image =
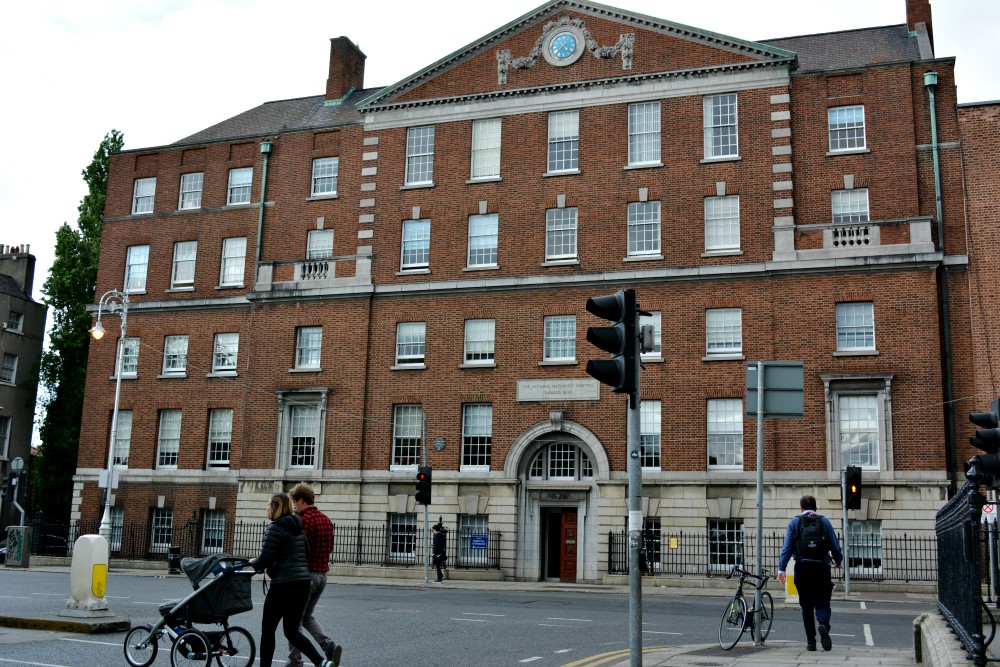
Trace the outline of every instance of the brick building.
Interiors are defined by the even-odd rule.
[[[114,497],[114,522],[151,524],[150,551],[164,551],[176,526],[196,525],[204,550],[226,546],[228,521],[261,519],[267,495],[305,478],[317,486],[319,505],[341,525],[387,524],[389,556],[406,561],[418,523],[413,480],[425,441],[434,471],[434,513],[457,531],[461,559],[471,533],[488,528],[501,536],[501,569],[507,578],[595,581],[607,570],[609,532],[624,529],[626,502],[625,402],[585,374],[586,359],[604,356],[586,342],[586,298],[631,286],[657,332],[657,348],[642,357],[642,507],[647,527],[709,536],[708,565],[725,568],[755,515],[756,421],[744,416],[746,364],[751,360],[802,360],[805,374],[804,419],[767,421],[765,436],[765,528],[780,531],[803,493],[813,493],[838,526],[842,466],[865,469],[864,506],[852,513],[851,534],[879,537],[882,531],[930,532],[935,511],[960,479],[967,446],[957,444],[951,400],[975,392],[963,173],[952,58],[934,57],[929,2],[906,0],[906,24],[755,42],[578,0],[554,0],[386,89],[364,87],[364,55],[344,36],[332,40],[326,94],[267,103],[169,145],[121,152],[112,161],[97,288],[131,294],[115,459],[123,472]],[[91,345],[74,513],[81,521],[99,518],[114,396],[115,344]]]

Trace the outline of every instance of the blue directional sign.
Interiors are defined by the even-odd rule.
[[[486,550],[488,543],[488,534],[474,534],[470,536],[470,549],[481,550]]]

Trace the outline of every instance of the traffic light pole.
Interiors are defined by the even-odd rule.
[[[762,574],[763,562],[763,489],[765,417],[764,408],[764,362],[757,361],[757,436],[756,469],[756,506],[757,510],[755,540],[755,569],[758,575]],[[762,645],[761,631],[762,627],[761,620],[762,597],[760,588],[756,588],[754,596],[754,621],[752,638],[755,646]]]
[[[635,393],[628,396],[627,433],[627,448],[629,455],[627,463],[628,481],[629,539],[629,617],[630,667],[642,667],[642,601],[640,559],[640,549],[643,526],[641,502],[642,493],[640,419],[639,359],[636,353],[635,358]]]
[[[424,564],[424,584],[429,583],[429,556],[430,552],[429,517],[429,506],[424,504]],[[423,465],[428,466],[427,438],[426,415],[423,409],[421,410],[422,424],[422,438],[421,436]]]
[[[843,558],[844,570],[845,594],[850,595],[850,580],[849,541],[849,532],[847,498],[847,471],[845,467],[842,475],[843,535],[844,535],[843,544]]]

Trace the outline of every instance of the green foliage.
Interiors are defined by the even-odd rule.
[[[44,512],[45,521],[68,521],[71,506],[73,478],[77,460],[89,345],[91,320],[86,308],[95,301],[96,278],[111,155],[122,149],[124,142],[121,132],[112,130],[102,141],[91,162],[81,173],[89,189],[78,207],[79,214],[76,230],[65,223],[56,232],[55,259],[43,287],[44,301],[49,308],[52,323],[48,348],[41,357],[40,379],[45,389],[43,400],[45,414],[40,428],[41,454],[33,467],[33,508]]]

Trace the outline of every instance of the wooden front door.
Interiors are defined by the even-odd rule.
[[[562,509],[561,519],[560,562],[561,563],[560,582],[576,583],[577,563],[577,509]]]

